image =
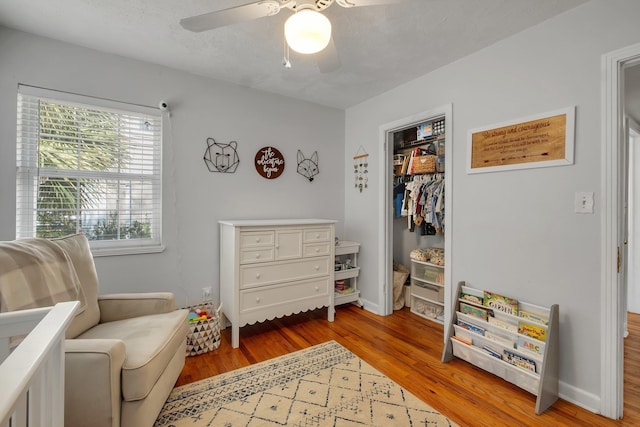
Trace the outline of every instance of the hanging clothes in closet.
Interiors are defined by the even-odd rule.
[[[432,175],[415,175],[412,181],[405,184],[404,193],[404,197],[399,215],[406,216],[409,230],[418,232],[423,235],[433,235],[437,233],[444,233],[445,223],[444,197],[445,193],[444,188],[444,174],[434,174]],[[398,194],[396,191],[397,185],[394,189],[394,194]]]
[[[394,178],[393,193],[393,197],[394,215],[397,219],[402,216],[402,209],[404,198],[405,191],[406,187],[404,177],[402,176]]]

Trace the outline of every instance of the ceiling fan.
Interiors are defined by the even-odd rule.
[[[238,23],[278,14],[282,9],[287,8],[294,12],[287,20],[284,27],[286,43],[294,51],[304,54],[311,54],[320,53],[317,58],[319,68],[321,72],[330,72],[340,67],[340,59],[331,34],[331,22],[321,13],[335,2],[345,8],[379,5],[397,3],[405,0],[260,0],[248,4],[181,19],[180,23],[183,28],[195,32],[200,32]],[[284,65],[291,67],[286,54]]]

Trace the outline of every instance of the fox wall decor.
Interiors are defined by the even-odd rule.
[[[298,164],[297,168],[297,172],[309,180],[309,182],[313,182],[315,176],[319,173],[318,160],[318,154],[316,150],[309,159],[305,157],[301,150],[297,150],[297,160]]]

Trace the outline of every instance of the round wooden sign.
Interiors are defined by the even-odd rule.
[[[279,177],[282,173],[284,171],[285,165],[284,157],[280,151],[274,147],[266,146],[257,151],[255,158],[255,166],[258,173],[263,177],[267,179],[274,179]]]

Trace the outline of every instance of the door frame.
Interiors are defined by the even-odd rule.
[[[445,116],[445,211],[447,215],[444,249],[445,253],[445,331],[452,316],[450,312],[452,257],[451,251],[453,231],[452,210],[453,141],[452,112],[452,104],[445,104],[438,107],[428,110],[379,126],[380,154],[380,180],[379,187],[383,193],[379,198],[380,204],[380,211],[379,236],[383,236],[379,243],[378,260],[379,276],[381,280],[378,299],[381,303],[379,309],[381,315],[389,315],[393,313],[393,188],[393,142],[392,133],[410,126],[415,125],[436,117]]]
[[[627,149],[627,153],[631,153],[631,149],[635,144],[633,160],[640,158],[640,143],[632,144],[631,137],[633,133],[635,140],[640,140],[640,124],[630,117],[626,117],[625,124],[625,140],[628,144]],[[628,337],[628,312],[630,311],[629,296],[629,268],[630,263],[627,263],[625,282],[625,311],[624,338]],[[627,216],[629,223],[634,223],[634,230],[635,232],[640,224],[635,221],[635,214],[638,210],[638,205],[640,200],[634,197],[634,205],[633,207],[628,199]],[[632,254],[625,259],[632,259],[634,252],[636,255],[640,253],[640,246],[636,244],[632,236],[630,236],[629,241],[626,247],[626,254]],[[635,173],[632,181],[630,172],[633,168],[629,167],[628,177],[629,189],[640,187],[636,184],[640,182],[640,169]],[[635,269],[635,278],[640,277],[640,270]],[[634,313],[639,312],[637,306],[634,306]],[[628,164],[631,164],[631,157],[629,157]],[[627,232],[629,232],[629,224],[627,224]]]
[[[623,66],[640,60],[640,43],[602,55],[602,83],[601,94],[602,98],[601,159],[601,207],[602,211],[601,246],[601,330],[600,411],[602,415],[615,419],[622,418],[624,399],[623,393],[624,379],[624,353],[623,344],[625,313],[625,288],[618,271],[618,248],[622,246],[620,239],[622,222],[619,194],[622,164],[620,145],[623,141],[624,131],[623,102]]]

